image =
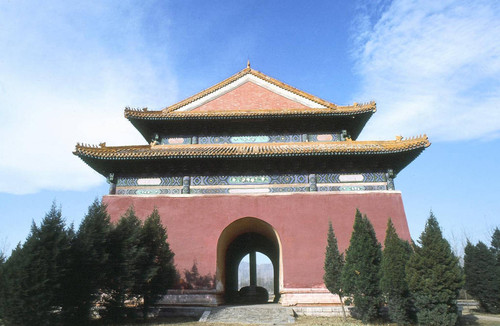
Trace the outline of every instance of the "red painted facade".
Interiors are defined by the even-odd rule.
[[[194,109],[193,111],[215,111],[238,110],[265,110],[288,109],[309,108],[302,104],[275,93],[263,87],[251,82],[246,82],[240,86]]]
[[[175,255],[175,263],[180,272],[191,267],[195,260],[201,275],[216,275],[217,263],[217,247],[219,238],[223,230],[234,221],[247,217],[253,217],[269,223],[274,229],[281,243],[282,275],[282,288],[323,288],[323,268],[328,222],[332,222],[337,237],[340,251],[348,247],[355,215],[356,208],[368,216],[374,227],[379,241],[383,242],[388,218],[391,218],[400,237],[410,241],[410,236],[400,191],[386,191],[385,192],[341,193],[298,193],[267,195],[217,195],[153,196],[104,196],[103,201],[107,204],[112,220],[116,221],[132,204],[139,218],[145,218],[151,213],[154,207],[158,209],[163,222],[168,231],[168,240]]]

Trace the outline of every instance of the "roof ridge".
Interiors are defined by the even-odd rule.
[[[248,66],[246,68],[216,84],[197,93],[183,100],[172,105],[168,106],[161,110],[163,113],[172,112],[212,93],[234,82],[244,76],[250,74],[258,78],[297,95],[305,98],[311,101],[329,108],[334,108],[338,106],[331,102],[324,100],[309,93],[300,90],[290,85],[280,81]]]

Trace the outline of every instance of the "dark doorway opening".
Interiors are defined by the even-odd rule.
[[[259,252],[268,257],[272,264],[273,268],[273,278],[274,302],[278,302],[279,298],[279,249],[276,241],[256,232],[249,232],[238,235],[228,246],[226,252],[225,267],[226,274],[225,285],[225,300],[229,303],[262,303],[266,302],[269,294],[265,288],[257,284],[257,268],[256,253]],[[239,288],[238,283],[238,268],[242,260],[247,255],[249,255],[249,269],[250,279],[249,286]]]

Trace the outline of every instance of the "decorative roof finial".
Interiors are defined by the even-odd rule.
[[[249,70],[251,66],[250,65],[250,61],[248,58],[247,63],[247,67]]]

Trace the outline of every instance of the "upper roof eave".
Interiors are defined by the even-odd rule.
[[[372,101],[367,103],[359,104],[356,103],[349,106],[335,106],[334,108],[288,109],[266,110],[235,110],[213,111],[167,111],[163,110],[155,111],[150,111],[146,109],[138,109],[126,108],[124,114],[127,119],[154,120],[175,120],[208,119],[243,118],[280,117],[303,116],[343,116],[356,115],[366,113],[374,113],[376,110],[376,103]]]

